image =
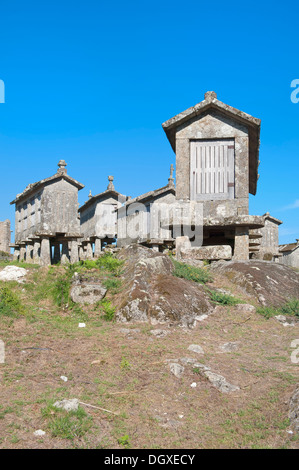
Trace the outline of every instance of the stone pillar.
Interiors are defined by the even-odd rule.
[[[94,257],[97,258],[100,256],[101,256],[102,252],[102,242],[100,238],[96,238],[95,241],[95,246]]]
[[[33,249],[33,262],[36,264],[40,264],[40,254],[41,244],[39,240],[35,240],[34,242]]]
[[[156,252],[159,252],[159,245],[157,244],[153,244],[152,246],[152,250]]]
[[[72,240],[71,243],[71,247],[70,260],[71,264],[75,263],[79,261],[78,246],[78,241],[76,240]]]
[[[79,260],[82,261],[85,259],[84,250],[82,244],[80,244],[79,247]]]
[[[249,229],[246,227],[236,227],[235,230],[235,236],[234,251],[233,260],[242,260],[244,261],[249,260]]]
[[[28,242],[27,244],[26,251],[26,262],[28,263],[32,263],[33,261],[33,244],[32,242]]]
[[[19,247],[15,247],[14,250],[13,257],[13,261],[17,261],[18,260],[20,255],[20,251]]]
[[[26,252],[26,245],[21,245],[20,250],[20,254],[19,259],[20,261],[24,261]]]
[[[69,263],[69,252],[68,241],[66,241],[62,243],[61,263],[61,264],[65,264]]]
[[[88,259],[92,260],[93,258],[93,253],[92,246],[91,242],[87,242],[86,251],[86,259]]]
[[[51,265],[51,260],[50,243],[50,239],[47,237],[43,237],[41,240],[40,260],[40,264],[43,266],[47,266]]]
[[[60,245],[59,243],[55,243],[54,246],[54,250],[53,263],[58,264],[56,263],[60,262]]]

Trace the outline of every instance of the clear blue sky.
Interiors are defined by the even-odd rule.
[[[9,218],[14,222],[14,207],[8,203],[29,184],[54,174],[60,158],[67,160],[69,174],[86,186],[79,194],[80,205],[86,200],[90,189],[95,194],[107,188],[107,175],[114,174],[116,189],[125,194],[134,196],[167,184],[170,163],[175,163],[175,157],[160,123],[204,99],[204,91],[215,90],[220,100],[261,119],[260,176],[257,195],[250,197],[250,213],[260,215],[267,211],[285,222],[281,227],[280,242],[285,243],[299,237],[298,159],[299,155],[299,105],[291,102],[291,80],[299,79],[298,54],[299,37],[298,32],[299,4],[295,2],[253,1],[249,2],[231,1],[130,1],[75,0],[29,1],[1,1],[0,54],[0,78],[5,82],[6,102],[0,105],[0,221]]]

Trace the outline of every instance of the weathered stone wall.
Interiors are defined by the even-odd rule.
[[[8,219],[3,222],[0,222],[0,251],[2,251],[6,253],[10,253],[10,249],[9,245],[11,240],[11,237],[10,222]]]
[[[42,202],[41,200],[42,208],[41,214],[42,230],[45,232],[58,233],[56,232],[65,233],[80,233],[80,223],[78,215],[78,210],[79,206],[78,201],[78,189],[74,185],[63,179],[62,179],[45,186],[42,197]]]
[[[298,247],[293,250],[294,251],[283,253],[283,256],[279,259],[279,263],[283,264],[287,266],[292,267],[299,268],[299,244]]]
[[[228,118],[221,115],[218,111],[210,110],[206,114],[195,117],[177,128],[176,137],[176,192],[177,198],[185,200],[190,198],[190,140],[225,139],[234,139],[235,145],[235,198],[227,200],[204,200],[204,217],[218,215],[228,216],[248,214],[249,165],[248,133],[248,129],[244,126]]]
[[[124,246],[135,241],[153,238],[160,240],[169,240],[172,236],[171,230],[165,228],[161,228],[160,224],[163,219],[163,214],[159,211],[158,204],[170,204],[175,202],[175,195],[172,193],[166,193],[150,200],[144,201],[134,202],[126,207],[127,211],[126,215],[123,207],[119,212],[118,221],[118,246]]]
[[[16,204],[15,217],[15,241],[16,243],[29,237],[36,231],[40,231],[42,227],[41,222],[41,205],[43,190],[38,190],[32,193],[26,199],[21,201]]]
[[[117,214],[114,210],[122,205],[121,204],[116,197],[109,197],[107,198],[100,198],[96,200],[80,212],[80,222],[81,232],[84,238],[95,237],[102,238],[109,234],[114,235],[117,230]]]

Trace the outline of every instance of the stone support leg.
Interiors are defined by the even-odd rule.
[[[102,252],[102,243],[101,239],[97,238],[95,240],[95,246],[94,257],[97,258],[100,256],[101,256]]]
[[[249,260],[249,229],[245,227],[236,227],[235,230],[235,237],[234,252],[233,259],[236,260],[242,260],[244,261]]]
[[[26,251],[26,247],[25,245],[21,245],[20,250],[20,255],[19,259],[20,261],[24,261],[25,259]]]
[[[19,259],[20,254],[20,250],[19,247],[15,247],[14,250],[13,257],[13,261],[18,261]]]
[[[86,251],[86,259],[90,259],[91,261],[93,258],[93,254],[92,245],[89,241],[87,244]]]
[[[36,241],[34,242],[33,251],[33,262],[36,264],[40,264],[40,257],[41,245],[40,241]]]
[[[29,263],[33,263],[33,243],[28,242],[27,244],[26,251],[26,262]]]
[[[50,242],[49,238],[45,237],[41,239],[41,247],[40,260],[40,264],[43,266],[47,266],[51,265],[51,257],[50,246]]]
[[[76,240],[72,240],[71,243],[71,247],[70,260],[71,264],[75,263],[79,261],[78,245],[78,241]]]
[[[68,242],[66,241],[62,243],[61,263],[61,264],[65,264],[69,263],[69,251]]]

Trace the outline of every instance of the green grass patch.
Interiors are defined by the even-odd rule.
[[[207,289],[208,292],[210,296],[211,301],[214,303],[224,305],[231,306],[242,303],[244,302],[240,299],[230,295],[214,290]]]
[[[0,315],[12,317],[17,317],[26,313],[25,308],[19,298],[19,297],[15,290],[14,292],[11,287],[5,285],[0,288]]]
[[[117,278],[113,277],[108,277],[110,278],[105,279],[102,283],[106,289],[110,291],[113,295],[117,293],[119,290],[121,286],[121,280]]]
[[[259,307],[257,308],[257,312],[263,316],[267,319],[268,319],[274,316],[281,315],[290,316],[294,316],[299,317],[299,299],[293,298],[288,301],[281,307],[272,307],[274,306],[266,307],[267,306]]]
[[[48,423],[48,429],[50,430],[52,437],[56,437],[73,440],[74,439],[83,437],[90,429],[92,425],[92,418],[87,414],[83,408],[79,407],[78,410],[74,411],[67,412],[67,411],[58,409],[52,405],[48,405],[46,408],[42,409],[42,416],[47,419]]]
[[[204,269],[197,267],[191,266],[187,264],[180,262],[176,260],[171,257],[174,267],[173,275],[177,277],[182,278],[193,281],[195,282],[204,284],[212,281],[212,278],[210,274]]]
[[[96,260],[87,260],[83,261],[83,260],[68,266],[69,271],[73,274],[76,270],[78,272],[82,271],[87,270],[97,269],[101,271],[107,271],[114,274],[117,277],[121,275],[124,261],[117,258],[111,253],[105,253]]]

